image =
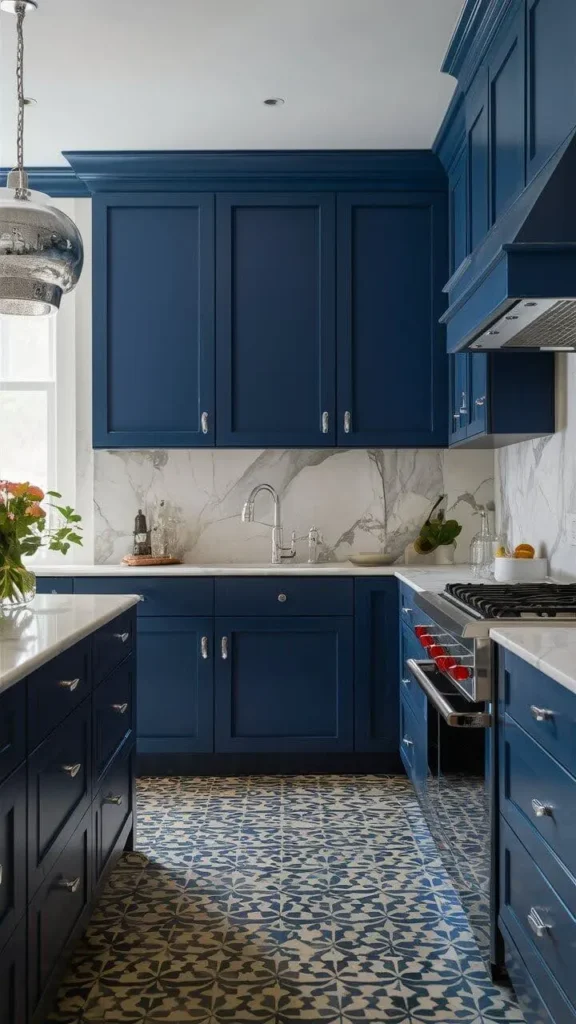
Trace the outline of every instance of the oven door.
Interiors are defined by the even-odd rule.
[[[490,877],[491,861],[491,799],[488,778],[487,740],[492,722],[489,704],[474,702],[464,696],[438,669],[434,662],[407,659],[406,666],[427,697],[427,750],[428,776],[420,798],[425,817],[445,867],[454,885],[485,960],[491,961]]]

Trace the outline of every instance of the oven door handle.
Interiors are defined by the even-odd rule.
[[[456,711],[444,695],[439,692],[429,677],[426,670],[431,668],[435,669],[435,663],[431,661],[418,661],[414,659],[408,659],[406,663],[411,672],[431,703],[438,711],[449,726],[461,728],[487,728],[491,726],[492,716],[485,712],[462,712]]]

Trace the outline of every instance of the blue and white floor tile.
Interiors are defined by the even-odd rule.
[[[522,1017],[509,990],[495,987],[487,976],[476,941],[407,781],[399,776],[310,776],[141,780],[139,787],[139,852],[124,855],[107,886],[62,986],[50,1021],[66,1024],[283,1024],[304,1021],[332,1024],[522,1024]]]

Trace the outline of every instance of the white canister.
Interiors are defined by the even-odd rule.
[[[532,582],[541,582],[546,578],[548,571],[548,562],[546,558],[538,558],[528,559],[508,557],[497,557],[494,561],[494,576],[496,581],[505,583]]]

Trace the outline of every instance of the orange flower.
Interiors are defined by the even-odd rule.
[[[29,485],[27,489],[26,496],[41,501],[45,497],[44,493],[40,487],[33,485]]]
[[[45,510],[36,502],[35,502],[26,509],[26,515],[36,518],[45,518],[46,514]]]
[[[28,491],[29,484],[28,482],[22,483],[8,482],[6,486],[6,490],[15,497],[21,497],[26,495]]]

